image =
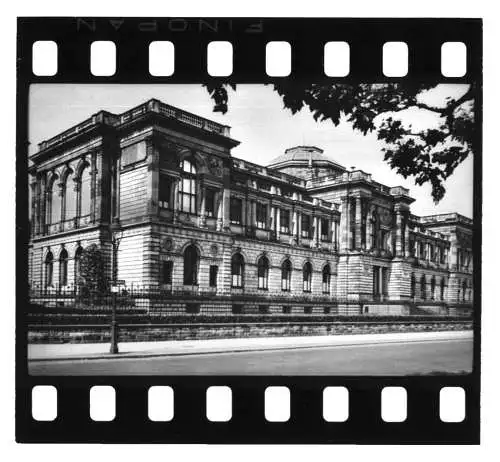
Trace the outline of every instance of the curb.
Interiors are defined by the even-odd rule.
[[[404,342],[401,340],[383,340],[376,342],[371,342],[365,343],[359,342],[339,344],[294,345],[273,346],[267,347],[244,348],[220,349],[203,351],[153,352],[149,353],[145,352],[135,352],[116,354],[103,353],[87,356],[64,356],[41,358],[28,358],[29,363],[41,362],[85,361],[101,360],[134,359],[160,357],[193,356],[215,354],[223,354],[240,353],[305,349],[332,348],[362,346],[370,346],[406,343],[429,343],[471,340],[473,339],[467,337],[463,338],[435,339],[423,340],[425,339],[408,340]]]

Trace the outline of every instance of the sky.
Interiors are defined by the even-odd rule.
[[[229,91],[229,110],[225,115],[213,112],[213,103],[204,87],[194,84],[147,85],[93,84],[37,84],[30,87],[29,112],[29,154],[36,152],[37,144],[84,120],[100,110],[121,113],[152,98],[156,98],[166,103],[226,125],[231,126],[231,137],[242,143],[231,151],[233,156],[265,166],[288,148],[299,145],[310,145],[320,147],[328,157],[347,168],[354,167],[371,174],[373,179],[388,186],[403,186],[409,189],[412,197],[417,200],[412,204],[412,212],[419,215],[456,212],[472,218],[473,159],[471,155],[459,166],[445,184],[447,193],[437,206],[433,203],[430,185],[417,186],[412,178],[405,179],[396,173],[383,161],[382,142],[377,140],[375,132],[365,135],[353,130],[351,125],[343,119],[336,128],[331,121],[316,122],[307,108],[294,115],[285,108],[279,95],[269,86],[252,84],[238,85],[236,92]],[[428,104],[437,103],[446,97],[460,95],[466,88],[462,85],[442,85],[423,97]],[[414,110],[404,116],[416,127],[435,124],[426,111]]]

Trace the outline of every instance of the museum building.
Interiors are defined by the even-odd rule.
[[[29,248],[29,282],[32,293],[47,294],[74,289],[79,282],[79,260],[85,247],[96,244],[106,256],[109,281],[120,280],[124,291],[144,291],[143,306],[180,312],[277,313],[404,314],[429,312],[447,314],[470,313],[473,298],[472,275],[472,220],[456,213],[424,216],[412,215],[410,190],[400,186],[390,187],[376,182],[368,172],[342,167],[314,146],[293,146],[264,166],[233,157],[230,150],[240,143],[230,137],[231,128],[152,99],[122,114],[100,111],[81,123],[39,144],[37,152],[30,157],[31,215],[31,236]],[[164,297],[147,298],[148,291]]]

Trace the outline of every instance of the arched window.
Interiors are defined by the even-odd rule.
[[[196,187],[196,169],[194,165],[190,160],[185,159],[181,161],[181,168],[183,176],[180,182],[179,191],[179,201],[181,210],[187,213],[196,214],[196,196],[197,192]]]
[[[431,288],[430,290],[431,300],[434,300],[435,298],[435,293],[436,281],[434,275],[431,279]]]
[[[51,209],[50,222],[52,224],[59,223],[61,219],[61,202],[60,189],[58,183],[58,177],[55,177],[52,183],[52,186],[50,198],[50,211]]]
[[[330,288],[331,274],[330,265],[328,264],[324,266],[322,274],[322,290],[323,294],[330,294]]]
[[[184,256],[184,285],[198,285],[198,275],[199,255],[198,251],[195,245],[190,245],[185,249]]]
[[[306,262],[303,268],[303,291],[306,292],[311,292],[312,274],[312,267],[311,263],[307,262]]]
[[[60,254],[59,259],[59,286],[62,287],[67,285],[68,281],[68,255],[67,250],[63,249]]]
[[[243,288],[244,264],[244,259],[240,253],[236,253],[232,256],[231,265],[232,287],[237,288]]]
[[[467,284],[465,280],[462,283],[462,301],[464,301],[466,300]]]
[[[70,172],[66,177],[64,193],[65,213],[65,220],[69,220],[73,219],[76,215],[76,196],[73,178],[73,176]]]
[[[82,247],[78,247],[75,253],[74,262],[74,281],[76,287],[79,283],[81,271],[81,259],[83,251]]]
[[[81,174],[80,197],[80,216],[85,216],[90,215],[91,209],[91,183],[90,166],[86,166],[83,170]]]
[[[421,297],[424,301],[426,298],[426,282],[425,275],[422,275],[420,281],[420,287]]]
[[[291,288],[291,284],[292,268],[291,262],[287,259],[282,263],[281,272],[281,283],[282,291],[284,291],[289,292]]]
[[[440,299],[441,301],[444,300],[445,288],[445,282],[444,278],[442,278],[440,284]]]
[[[52,285],[53,283],[53,256],[52,252],[49,251],[46,256],[45,261],[45,286],[48,287]]]
[[[410,285],[411,297],[412,299],[415,298],[415,286],[416,284],[415,277],[414,273],[411,274]]]
[[[268,259],[264,256],[263,256],[259,259],[258,264],[258,289],[265,290],[269,289],[268,288],[269,265],[269,263]]]

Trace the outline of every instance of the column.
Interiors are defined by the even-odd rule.
[[[355,248],[359,250],[361,249],[361,232],[362,222],[361,197],[356,197],[355,200],[355,208],[356,206],[355,213]]]
[[[370,211],[371,211],[371,207],[368,207],[366,222],[366,231],[365,229],[366,234],[365,237],[366,247],[368,250],[372,250],[373,246],[372,240],[371,236],[373,231],[373,225],[372,223]]]
[[[276,215],[276,239],[280,240],[279,239],[280,235],[280,215],[281,215],[279,206],[278,208],[277,206],[275,211]]]
[[[254,199],[252,202],[252,209],[251,213],[252,225],[254,227],[256,227],[256,207],[257,203]]]
[[[301,212],[297,211],[297,243],[299,244],[301,239],[302,227]]]
[[[30,235],[34,235],[36,227],[37,221],[37,181],[35,176],[30,182],[31,196],[31,200],[30,205],[31,211],[30,216],[31,224]]]
[[[179,211],[179,183],[180,179],[178,178],[174,180],[173,195],[173,218],[174,224],[177,220]]]
[[[292,235],[295,237],[297,237],[298,229],[298,213],[296,209],[294,207],[293,214],[293,222]]]
[[[336,222],[334,218],[335,217],[332,217],[331,222],[331,239],[332,249],[335,250],[336,250]]]
[[[94,223],[96,219],[96,214],[97,192],[96,178],[97,176],[97,168],[96,164],[97,160],[97,154],[93,152],[91,159],[91,169],[90,173],[91,187],[91,216],[90,218],[92,223]]]
[[[248,230],[252,228],[254,225],[252,220],[253,202],[252,200],[247,197],[246,204],[246,225]]]
[[[349,248],[349,237],[348,233],[349,225],[348,227],[349,221],[349,217],[348,202],[347,197],[343,197],[342,200],[341,210],[340,237],[340,250],[344,251]]]
[[[269,208],[269,228],[271,232],[271,234],[276,232],[275,231],[276,219],[275,220],[276,207],[271,204]]]
[[[247,215],[248,201],[248,197],[245,197],[242,201],[241,220],[241,224],[243,228],[247,226]]]
[[[403,254],[402,232],[402,217],[401,212],[398,208],[396,211],[396,238],[395,253],[397,257],[401,257]]]
[[[410,257],[410,238],[409,219],[409,214],[408,212],[407,218],[405,222],[405,226],[404,231],[405,235],[404,252],[405,257],[408,258]]]
[[[223,227],[223,195],[222,191],[218,191],[217,194],[217,219],[216,230],[218,231],[222,231]]]
[[[199,214],[198,221],[200,227],[205,227],[206,219],[206,188],[205,186],[202,182],[200,185],[200,196],[201,194],[200,210]]]
[[[38,229],[38,233],[45,234],[46,212],[47,197],[46,184],[46,174],[42,174],[40,181],[40,191],[38,201],[39,199],[39,212]]]
[[[58,181],[56,186],[54,183],[53,187],[58,187],[58,194],[60,198],[59,200],[60,202],[60,207],[59,226],[59,230],[64,230],[65,211],[64,196],[64,184],[60,181]]]
[[[315,214],[313,217],[313,241],[312,243],[314,247],[318,246],[318,218]]]

